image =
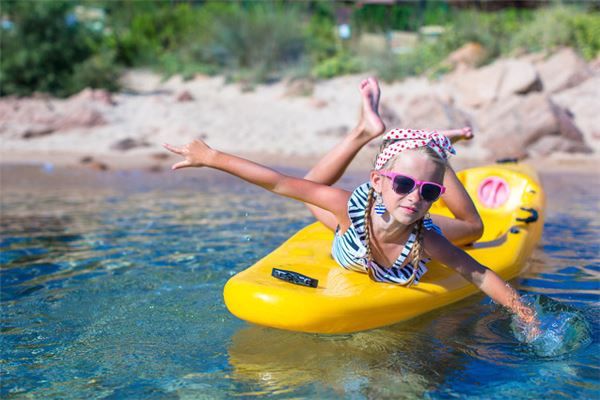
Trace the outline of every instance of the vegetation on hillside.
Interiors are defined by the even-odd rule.
[[[507,9],[487,13],[471,9],[454,9],[443,2],[407,3],[395,6],[369,5],[351,7],[349,22],[351,37],[342,40],[338,34],[338,3],[326,1],[295,2],[209,1],[79,1],[55,0],[46,2],[5,0],[0,11],[0,95],[27,95],[37,91],[65,97],[88,86],[117,90],[118,76],[123,68],[136,67],[151,68],[166,75],[179,74],[189,78],[198,73],[225,75],[228,79],[253,84],[287,78],[326,78],[373,69],[383,79],[390,81],[417,74],[446,72],[448,66],[443,63],[448,54],[467,42],[480,43],[485,50],[484,63],[501,56],[533,51],[548,51],[561,46],[572,46],[588,60],[597,57],[600,52],[600,12],[587,2],[577,6],[554,6],[536,9]],[[384,37],[392,31],[415,32],[416,43],[400,52],[392,51],[389,46],[366,49],[360,37],[369,33]],[[419,33],[424,25],[437,25],[443,27],[436,39]]]

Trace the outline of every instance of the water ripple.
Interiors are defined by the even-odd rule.
[[[228,313],[222,301],[222,288],[227,279],[268,253],[311,219],[304,207],[222,177],[162,181],[134,173],[120,177],[100,175],[93,190],[58,186],[42,191],[3,191],[0,250],[2,385],[0,397],[69,398],[198,398],[258,397],[339,398],[418,398],[537,398],[591,398],[599,392],[600,258],[599,210],[590,187],[581,187],[573,177],[553,177],[548,181],[549,202],[543,241],[530,261],[530,270],[513,284],[529,295],[544,294],[578,308],[590,323],[591,343],[568,354],[549,359],[537,356],[515,338],[509,316],[480,295],[398,325],[361,333],[329,336],[294,333],[246,325]]]

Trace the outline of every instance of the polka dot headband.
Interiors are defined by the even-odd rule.
[[[383,149],[377,158],[375,168],[376,170],[380,170],[391,158],[404,151],[426,146],[435,151],[443,160],[447,160],[450,154],[457,154],[449,139],[435,130],[396,129],[392,129],[383,136],[383,140],[389,140],[393,143]]]

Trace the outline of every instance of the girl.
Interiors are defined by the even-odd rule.
[[[470,198],[452,171],[447,166],[448,155],[454,153],[450,139],[435,131],[393,129],[386,134],[369,181],[352,192],[330,186],[338,179],[359,149],[385,129],[377,111],[380,94],[376,79],[370,78],[361,83],[360,88],[363,100],[362,114],[357,128],[310,171],[304,179],[287,176],[248,160],[212,149],[202,141],[196,140],[180,148],[165,144],[165,148],[185,158],[172,166],[173,170],[190,167],[210,167],[227,172],[277,194],[305,202],[320,222],[336,231],[332,249],[333,258],[344,268],[367,273],[373,280],[404,285],[416,284],[426,271],[426,258],[433,258],[454,269],[497,302],[510,310],[527,323],[535,322],[533,311],[520,302],[517,293],[494,272],[479,263],[447,239],[452,239],[459,243],[475,240],[481,235],[481,221]],[[445,236],[432,224],[428,223],[428,209],[445,191],[449,192],[446,201],[458,218],[454,220],[435,217]],[[449,131],[454,139],[469,138],[470,131]]]

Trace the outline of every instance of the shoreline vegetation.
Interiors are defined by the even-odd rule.
[[[84,1],[6,1],[1,12],[0,124],[1,164],[44,163],[60,166],[79,165],[97,170],[143,168],[158,171],[167,168],[172,159],[159,149],[162,141],[185,142],[200,136],[213,146],[263,162],[305,168],[320,157],[351,128],[357,116],[359,100],[357,84],[367,74],[381,78],[383,91],[382,114],[388,125],[446,129],[469,125],[475,129],[475,140],[459,145],[458,163],[466,166],[512,156],[552,167],[589,169],[600,153],[600,122],[593,107],[600,102],[600,8],[592,3],[539,3],[533,8],[479,9],[468,2],[409,2],[390,5],[319,1],[301,2]],[[375,150],[372,146],[354,162],[367,170]]]
[[[571,47],[589,63],[600,53],[600,6],[591,2],[533,2],[539,6],[531,8],[504,8],[493,11],[477,9],[478,2],[432,1],[383,4],[364,4],[360,2],[212,1],[73,1],[59,0],[48,2],[4,1],[2,13],[2,65],[0,77],[0,95],[28,96],[38,91],[60,97],[68,97],[88,87],[119,91],[119,78],[124,69],[135,68],[150,69],[167,79],[175,74],[189,80],[198,74],[224,76],[227,82],[238,82],[249,91],[258,84],[297,79],[325,79],[350,74],[371,72],[388,83],[420,74],[435,78],[455,69],[461,61],[477,67],[489,64],[498,58],[516,57],[527,53],[551,53],[563,47]],[[449,55],[468,43],[473,45],[473,53],[469,60],[455,60]],[[504,3],[491,1],[491,5]]]

